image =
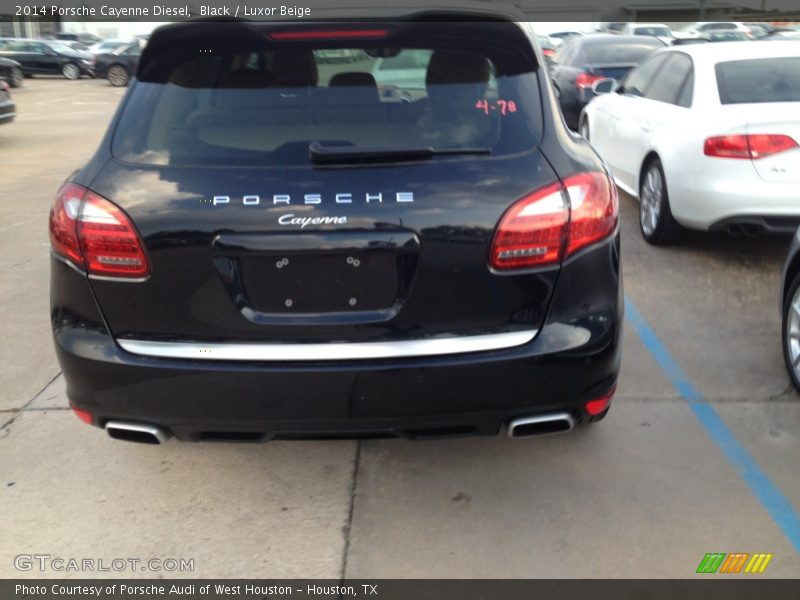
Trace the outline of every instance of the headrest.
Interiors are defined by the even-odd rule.
[[[426,83],[429,100],[436,102],[453,102],[460,97],[467,102],[473,102],[483,97],[489,82],[490,72],[488,60],[483,56],[466,52],[446,50],[437,50],[432,55],[429,62],[426,77]],[[467,94],[467,98],[462,97]]]
[[[226,73],[221,77],[217,88],[214,92],[213,103],[217,107],[229,109],[252,108],[264,104],[266,98],[271,92],[271,87],[274,83],[274,76],[266,71],[246,68],[233,70]],[[241,90],[263,90],[256,92],[245,92]]]
[[[272,70],[275,75],[277,85],[281,87],[295,87],[316,86],[318,79],[317,67],[314,55],[311,50],[300,50],[296,51],[280,52],[275,54],[272,63]]]
[[[378,88],[375,78],[371,73],[363,72],[342,72],[335,75],[330,79],[329,87],[349,86],[372,87]]]
[[[329,83],[329,89],[333,101],[339,100],[349,103],[371,103],[380,102],[377,84],[373,75],[365,72],[345,72],[336,74],[332,77]]]
[[[265,71],[247,68],[249,69],[241,69],[233,70],[227,73],[221,78],[219,87],[226,88],[249,89],[267,87],[273,85],[275,79],[274,75]]]

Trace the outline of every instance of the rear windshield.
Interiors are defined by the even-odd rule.
[[[778,102],[800,102],[800,57],[785,57],[781,58],[754,59],[724,62],[716,65],[716,76],[721,104],[728,104]]]
[[[605,43],[587,44],[585,51],[587,64],[596,66],[603,65],[634,65],[639,63],[650,53],[656,49],[663,47],[662,43],[656,40],[648,40],[643,37],[641,42],[639,41],[626,43]]]
[[[461,40],[452,26],[449,35],[436,35],[441,24],[402,25],[402,33],[387,30],[386,41],[289,42],[272,40],[264,31],[229,51],[187,53],[185,44],[172,55],[143,56],[144,63],[116,130],[112,148],[116,157],[127,162],[164,165],[229,164],[276,166],[309,164],[309,146],[405,149],[431,148],[446,151],[447,158],[467,160],[481,154],[502,155],[530,150],[538,144],[541,127],[541,111],[535,60],[528,42],[527,54],[519,40],[506,40],[512,23],[489,29],[483,40],[472,32]],[[164,47],[157,39],[151,46]]]

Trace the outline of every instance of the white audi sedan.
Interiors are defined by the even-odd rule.
[[[692,45],[667,48],[651,55],[619,82],[607,79],[594,82],[596,97],[581,113],[579,124],[581,134],[588,139],[610,167],[618,186],[640,200],[640,225],[643,238],[654,245],[674,242],[683,228],[750,234],[765,232],[794,232],[800,224],[800,50],[796,42],[742,43]]]

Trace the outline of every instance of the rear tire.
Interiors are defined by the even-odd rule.
[[[62,74],[66,79],[71,80],[76,80],[80,78],[81,72],[79,67],[73,63],[67,63],[62,66]]]
[[[11,71],[10,79],[9,84],[11,88],[17,88],[22,87],[24,80],[24,76],[22,71],[17,67],[13,67]]]
[[[111,85],[115,87],[123,87],[127,85],[130,77],[127,69],[121,65],[114,65],[109,68],[107,78]]]
[[[683,228],[675,221],[670,208],[668,192],[662,164],[658,158],[652,158],[643,169],[639,186],[640,216],[639,220],[641,233],[646,242],[653,245],[667,245],[675,242],[679,239]]]
[[[794,278],[788,289],[783,309],[783,344],[784,356],[788,373],[793,384],[800,392],[800,272]]]

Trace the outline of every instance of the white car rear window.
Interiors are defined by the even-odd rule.
[[[751,59],[725,62],[716,65],[717,83],[721,104],[730,104],[780,102],[800,102],[800,57],[782,57],[778,58]]]

